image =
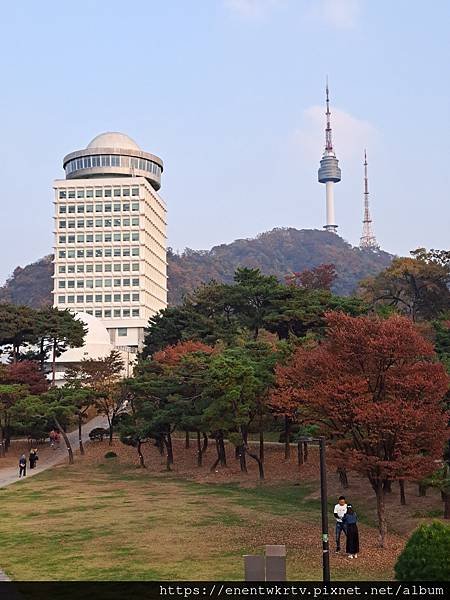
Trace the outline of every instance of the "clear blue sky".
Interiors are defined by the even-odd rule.
[[[0,31],[1,105],[0,166],[1,185],[0,220],[2,247],[0,283],[17,267],[52,251],[52,179],[64,177],[61,162],[65,153],[82,148],[98,133],[109,130],[126,132],[146,150],[158,154],[166,161],[161,192],[168,205],[169,243],[174,249],[204,248],[278,227],[321,228],[325,217],[325,189],[317,181],[317,170],[323,147],[323,103],[325,75],[330,76],[335,146],[342,170],[342,182],[336,186],[336,212],[340,235],[355,245],[361,233],[363,148],[367,145],[375,232],[383,248],[401,255],[418,246],[450,248],[449,171],[449,43],[450,3],[446,0],[202,0],[78,0],[74,2],[21,0],[2,4]]]

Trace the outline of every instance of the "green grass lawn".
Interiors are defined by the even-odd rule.
[[[169,476],[153,475],[130,466],[121,465],[114,460],[105,460],[97,466],[79,461],[73,467],[61,466],[0,490],[0,566],[15,580],[63,580],[74,579],[103,580],[206,580],[210,579],[241,580],[243,575],[243,554],[261,552],[265,543],[285,543],[288,547],[288,575],[291,580],[321,579],[320,506],[318,499],[308,499],[311,489],[306,485],[260,485],[251,489],[234,484],[199,484]],[[382,579],[391,577],[391,566],[384,564],[373,567],[370,561],[357,563],[332,556],[332,570],[336,579]]]

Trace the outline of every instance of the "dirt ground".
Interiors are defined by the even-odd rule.
[[[201,483],[238,483],[242,487],[254,487],[260,485],[257,465],[254,460],[247,458],[248,474],[241,473],[238,462],[234,457],[234,448],[227,444],[227,467],[217,467],[213,472],[210,469],[216,458],[215,446],[211,443],[204,457],[204,464],[200,469],[197,465],[196,445],[191,439],[190,448],[186,450],[184,439],[174,439],[174,464],[170,475],[177,475],[183,478]],[[441,517],[444,511],[439,491],[428,488],[426,497],[419,497],[417,484],[413,482],[406,482],[405,488],[407,506],[400,505],[399,487],[397,483],[392,483],[392,493],[386,494],[386,508],[390,531],[406,537],[422,522]],[[320,498],[318,449],[310,446],[307,463],[299,466],[297,460],[297,451],[295,445],[291,446],[291,455],[289,460],[284,460],[284,446],[278,444],[268,443],[265,448],[265,485],[284,483],[300,484],[307,483],[313,487],[309,498],[315,500]],[[367,480],[354,472],[348,472],[349,488],[344,490],[335,470],[329,466],[327,475],[329,503],[343,493],[361,516],[370,526],[376,526],[376,507],[375,496]],[[86,461],[103,462],[105,453],[111,450],[117,453],[119,462],[126,464],[132,463],[139,467],[138,457],[135,449],[114,440],[112,448],[106,441],[90,444],[87,450]],[[165,457],[160,455],[158,450],[151,442],[142,446],[147,472],[163,475],[167,473]]]

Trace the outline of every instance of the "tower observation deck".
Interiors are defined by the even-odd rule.
[[[327,82],[326,89],[326,114],[325,145],[325,149],[320,163],[320,167],[318,171],[318,182],[326,184],[326,224],[324,228],[332,233],[336,233],[338,227],[335,223],[334,200],[334,184],[341,180],[341,170],[338,165],[339,162],[335,154],[332,141],[331,116],[329,105],[329,91]]]

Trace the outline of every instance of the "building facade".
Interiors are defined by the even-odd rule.
[[[105,133],[98,136],[84,149],[65,156],[63,164],[67,179],[54,181],[55,227],[53,303],[55,307],[86,313],[100,319],[108,331],[113,346],[137,349],[141,344],[149,318],[167,305],[166,220],[166,204],[158,194],[163,166],[161,159],[140,149],[132,139],[122,133]]]

